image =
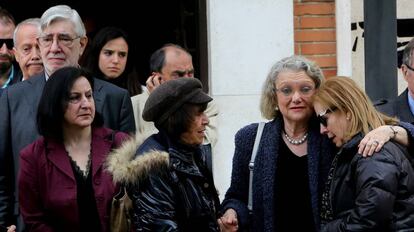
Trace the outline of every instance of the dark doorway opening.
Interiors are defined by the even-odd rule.
[[[77,10],[84,22],[88,32],[88,36],[91,40],[98,30],[106,26],[114,26],[119,27],[127,31],[134,40],[138,57],[137,64],[142,84],[145,84],[145,80],[149,75],[149,66],[148,62],[150,54],[166,43],[175,43],[187,49],[192,55],[195,68],[195,74],[203,83],[206,91],[208,91],[207,38],[206,8],[205,1],[201,0],[173,0],[165,1],[161,0],[143,1],[118,0],[114,1],[110,4],[106,2],[82,0],[60,1],[32,1],[4,0],[0,2],[0,7],[6,8],[15,18],[18,23],[26,18],[39,17],[45,10],[54,5],[65,4]]]

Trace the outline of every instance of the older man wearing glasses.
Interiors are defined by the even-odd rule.
[[[404,77],[406,82],[407,80],[408,88],[396,98],[391,100],[384,99],[377,102],[375,104],[378,110],[390,116],[394,116],[398,118],[402,121],[414,123],[414,61],[413,57],[414,45],[414,39],[412,39],[406,46],[403,52],[403,58],[401,67],[401,71]]]
[[[0,96],[3,90],[3,89],[17,82],[19,79],[18,77],[20,74],[19,66],[15,63],[15,59],[13,53],[13,32],[15,28],[15,21],[12,15],[4,8],[0,8]]]
[[[41,33],[37,40],[39,45],[41,57],[43,61],[45,72],[40,74],[6,89],[0,98],[0,146],[0,225],[7,225],[14,224],[18,219],[17,231],[23,230],[23,223],[19,220],[18,201],[17,197],[16,179],[19,168],[19,152],[26,146],[36,140],[39,135],[37,130],[36,121],[37,107],[44,85],[53,72],[60,68],[67,66],[78,66],[78,60],[84,51],[88,41],[84,25],[77,11],[65,5],[59,5],[50,8],[44,12],[41,18]],[[103,117],[105,126],[115,130],[127,132],[135,132],[135,126],[130,98],[127,91],[101,80],[95,79],[94,88],[94,94],[96,109]]]

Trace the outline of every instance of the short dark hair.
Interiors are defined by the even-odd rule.
[[[150,58],[150,72],[161,72],[161,71],[165,64],[165,52],[166,48],[171,47],[173,47],[183,51],[191,57],[191,55],[187,50],[180,46],[176,44],[170,43],[164,45],[153,53],[152,54]]]
[[[155,126],[160,130],[166,132],[169,137],[176,138],[180,138],[181,135],[188,130],[197,112],[205,112],[208,103],[197,104],[191,103],[184,103],[181,108],[173,113],[159,126],[155,121]]]
[[[64,67],[54,72],[46,83],[38,106],[37,119],[37,126],[39,134],[45,137],[60,141],[63,139],[62,126],[64,119],[64,115],[68,105],[71,90],[76,80],[81,77],[85,77],[90,84],[93,91],[94,87],[94,80],[92,75],[84,69],[75,67]],[[103,126],[103,121],[100,115],[95,111],[95,117],[92,126]]]
[[[130,95],[133,96],[142,93],[142,89],[141,85],[139,81],[139,77],[135,65],[135,48],[127,33],[120,28],[112,27],[104,27],[95,35],[90,47],[86,55],[85,67],[89,69],[97,78],[112,82],[111,80],[106,79],[105,75],[102,72],[99,67],[99,59],[100,53],[103,47],[110,41],[119,38],[123,38],[126,42],[128,46],[128,53],[126,65],[124,72],[117,78],[112,83],[122,88],[127,89]]]
[[[0,7],[0,21],[1,21],[6,24],[12,23],[10,24],[16,25],[16,22],[13,16],[10,12],[5,9]]]

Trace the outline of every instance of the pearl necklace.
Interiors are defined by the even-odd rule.
[[[298,139],[295,139],[291,137],[285,132],[283,133],[288,142],[294,145],[299,145],[303,143],[307,140],[308,133],[306,133],[303,135],[304,136]]]

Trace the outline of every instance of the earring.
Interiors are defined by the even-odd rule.
[[[275,111],[278,111],[279,109],[277,105],[275,108]]]

